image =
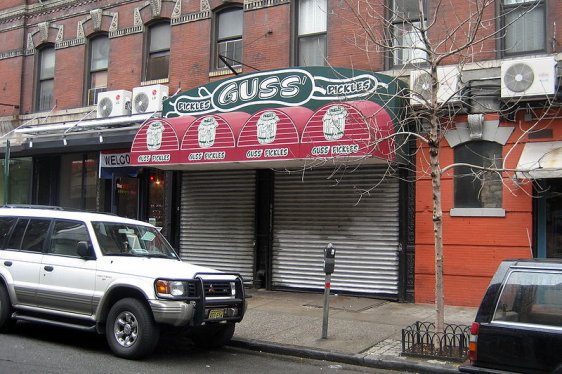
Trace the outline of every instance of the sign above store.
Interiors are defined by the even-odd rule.
[[[164,101],[163,110],[163,116],[167,118],[188,115],[201,115],[211,113],[224,113],[239,110],[247,112],[254,112],[260,108],[289,107],[304,106],[313,109],[327,102],[333,102],[365,99],[379,103],[393,111],[394,101],[399,101],[398,94],[404,87],[396,78],[385,75],[348,69],[340,69],[320,67],[313,68],[296,68],[254,73],[212,83],[175,95]]]
[[[190,166],[217,164],[246,164],[261,162],[263,167],[286,164],[289,160],[375,158],[386,161],[394,159],[394,124],[399,116],[401,104],[398,93],[403,87],[395,78],[382,75],[343,69],[319,68],[300,68],[255,73],[211,83],[174,96],[164,102],[163,117],[146,123],[138,131],[131,148],[132,164],[169,168],[186,169]]]

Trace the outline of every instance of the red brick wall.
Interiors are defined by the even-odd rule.
[[[170,58],[170,94],[174,93],[178,88],[182,91],[207,83],[209,79],[208,73],[210,65],[211,44],[210,30],[211,32],[211,20],[207,19],[188,23],[172,27],[172,43],[173,47]],[[194,40],[200,41],[194,44]]]
[[[77,47],[58,49],[55,52],[56,57],[55,66],[55,83],[54,96],[57,107],[56,110],[79,107],[83,106],[84,88],[84,66],[85,50],[86,46],[82,45]]]
[[[266,70],[284,68],[290,65],[290,51],[291,45],[290,34],[290,4],[245,12],[244,19],[244,62],[249,65],[259,70]],[[252,72],[256,70],[244,67],[244,72]]]

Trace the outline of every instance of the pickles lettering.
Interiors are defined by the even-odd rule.
[[[378,94],[387,97],[396,93],[396,89],[387,76],[382,76],[363,72],[351,77],[342,75],[341,70],[336,70],[324,68],[287,69],[249,74],[243,76],[209,84],[171,97],[165,101],[163,115],[167,118],[189,115],[200,115],[212,113],[223,113],[241,110],[252,112],[247,107],[287,107],[306,106],[333,101],[365,99],[370,100]],[[354,72],[350,70],[352,76]]]

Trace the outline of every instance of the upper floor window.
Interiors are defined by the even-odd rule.
[[[484,168],[493,169],[497,169],[501,168],[502,162],[502,145],[496,142],[484,141],[471,141],[459,145],[454,148],[454,163],[462,163],[475,166],[459,166],[455,167],[454,191],[454,204],[455,208],[502,208],[502,191],[503,187],[501,174],[497,171],[482,169]]]
[[[106,90],[107,86],[109,51],[109,39],[106,34],[91,39],[89,45],[89,63],[88,67],[89,71],[87,86],[87,105],[95,105],[97,102],[97,94]]]
[[[242,45],[243,23],[243,12],[242,8],[228,8],[217,13],[216,22],[215,24],[216,28],[215,32],[216,38],[216,52],[214,64],[214,68],[221,69],[226,68],[229,66],[237,66],[241,65],[242,57]]]
[[[302,0],[298,2],[298,12],[297,17],[298,21],[297,40],[297,60],[298,66],[323,66],[326,64],[327,48],[327,0]]]
[[[145,76],[144,80],[148,81],[168,78],[169,70],[171,35],[171,28],[169,22],[162,22],[149,26],[148,33],[146,56],[147,55]]]
[[[540,51],[546,50],[545,0],[502,0],[501,5],[501,11],[503,23],[503,29],[501,33],[503,36],[503,50],[505,55],[519,54]]]
[[[55,65],[55,50],[54,46],[43,47],[39,52],[39,61],[37,69],[37,92],[35,109],[39,111],[44,111],[51,110],[54,104],[54,87]]]
[[[422,14],[419,8],[419,0],[392,0],[392,10],[390,15],[392,23],[392,65],[402,65],[422,62],[426,60],[427,54],[424,50],[424,45],[420,29],[420,27],[424,25],[425,19],[421,20]],[[425,0],[422,6],[426,7],[426,2]],[[426,15],[426,9],[425,7],[423,11]]]

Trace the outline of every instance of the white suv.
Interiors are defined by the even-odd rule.
[[[242,277],[236,274],[228,274],[184,262],[155,227],[146,223],[112,215],[63,210],[58,207],[0,207],[0,331],[9,329],[19,320],[38,322],[93,331],[105,335],[112,351],[118,356],[131,359],[138,359],[151,353],[156,347],[161,329],[168,327],[186,332],[196,344],[207,347],[216,347],[226,344],[234,334],[235,323],[242,320],[246,306]]]

